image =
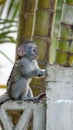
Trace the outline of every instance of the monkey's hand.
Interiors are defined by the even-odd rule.
[[[37,76],[40,77],[44,77],[48,74],[47,73],[45,69],[38,69],[37,72]]]

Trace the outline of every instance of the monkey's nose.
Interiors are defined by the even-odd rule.
[[[36,53],[37,57],[39,53],[37,50]]]
[[[38,52],[36,52],[36,56],[38,56]]]

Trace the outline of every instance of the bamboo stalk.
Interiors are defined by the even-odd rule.
[[[32,39],[33,29],[34,25],[33,27],[34,23],[34,14],[36,6],[36,1],[38,0],[30,0],[32,1],[28,0],[29,1],[25,0],[21,0],[20,3],[19,19],[18,31],[17,42],[18,43],[17,46],[18,46],[24,41],[31,40]]]
[[[52,44],[50,50],[50,63],[53,64],[55,62],[56,54],[57,42],[59,34],[59,27],[61,19],[61,16],[63,3],[64,0],[58,0],[56,10],[56,14],[54,26],[54,31]]]
[[[63,64],[67,66],[72,65],[73,59],[73,54],[72,56],[73,48],[73,43],[72,45],[73,41],[73,2],[70,0],[71,1],[66,0],[66,1],[63,5],[63,10],[61,19],[60,32],[58,43],[58,48],[56,60],[56,63],[61,64]]]

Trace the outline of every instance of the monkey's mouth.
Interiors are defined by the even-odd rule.
[[[33,60],[37,60],[38,58],[37,54],[36,56],[33,56],[32,58]]]

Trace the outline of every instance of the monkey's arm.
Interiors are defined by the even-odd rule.
[[[30,68],[30,65],[29,68],[25,68],[25,66],[22,63],[19,63],[19,65],[18,65],[18,69],[24,78],[25,77],[25,78],[32,78],[32,77],[42,77],[43,75],[44,77],[46,76],[46,70],[45,69],[40,69],[37,63],[37,66],[34,64],[34,66],[32,66],[32,69]],[[28,71],[29,69],[30,71]],[[27,66],[27,65],[26,66]],[[35,66],[35,67],[34,66]],[[34,68],[34,69],[33,68]]]
[[[31,78],[36,76],[37,70],[36,69],[29,72],[27,71],[25,71],[24,67],[19,66],[18,68],[20,72],[24,78]],[[28,69],[28,68],[27,67],[27,69]]]
[[[36,77],[44,77],[48,74],[47,73],[45,69],[42,69],[38,68],[37,70],[37,74]]]
[[[23,75],[27,78],[38,77],[45,77],[46,75],[46,70],[42,69],[36,69],[27,73],[24,74],[26,75]]]

